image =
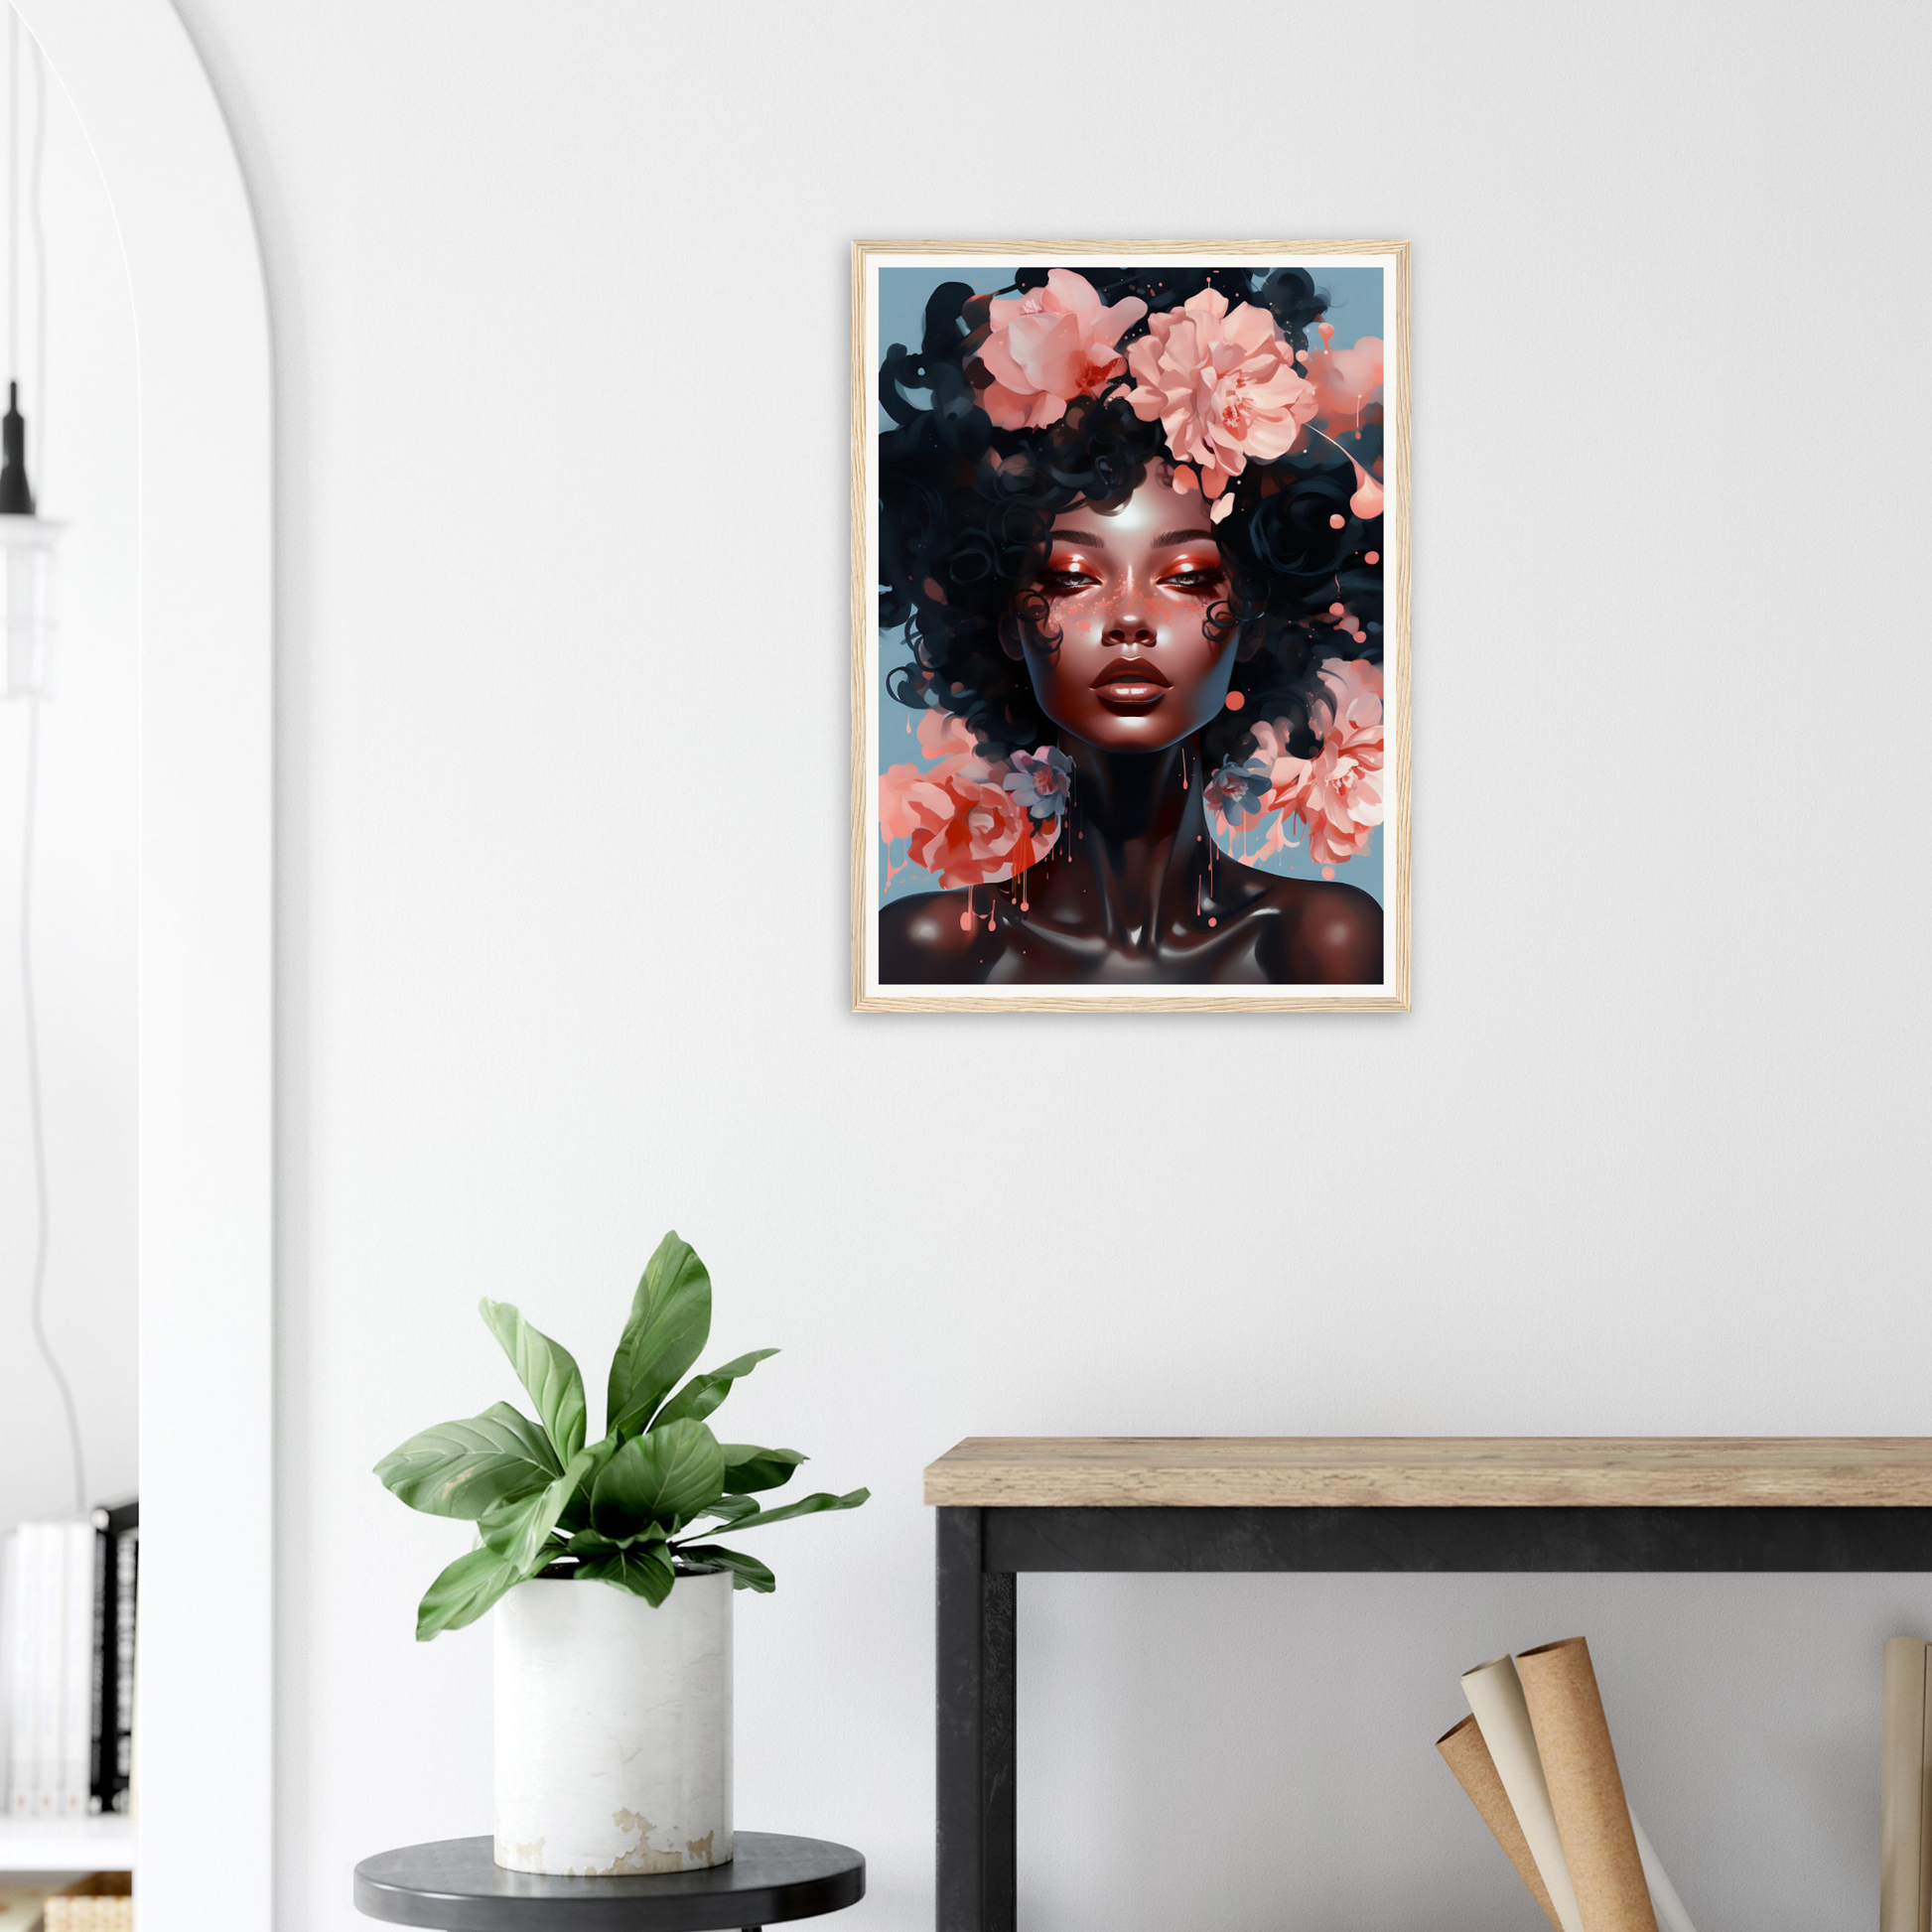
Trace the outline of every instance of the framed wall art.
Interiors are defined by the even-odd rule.
[[[1405,1010],[1410,1006],[1407,243],[1397,242],[916,242],[855,243],[853,255],[853,1002],[858,1010]]]

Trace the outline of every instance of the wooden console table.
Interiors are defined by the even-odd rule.
[[[1932,1572],[1932,1439],[967,1439],[925,1469],[924,1500],[937,1509],[937,1932],[1014,1932],[1016,1911],[1016,1587],[1020,1572]]]

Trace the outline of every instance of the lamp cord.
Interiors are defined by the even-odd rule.
[[[33,968],[32,917],[39,783],[40,698],[36,691],[27,697],[26,765],[19,907],[19,956],[24,1024],[25,1066],[36,1204],[36,1235],[30,1301],[33,1341],[57,1387],[65,1417],[71,1455],[75,1512],[84,1517],[88,1508],[83,1447],[72,1390],[46,1333],[44,1314],[51,1232],[51,1206],[41,1074],[38,1015]],[[19,16],[9,4],[8,77],[8,346],[10,375],[17,377],[19,365]],[[37,414],[44,420],[46,284],[41,176],[45,129],[45,78],[39,45],[33,41],[36,82],[36,132],[31,185],[37,276]]]
[[[19,19],[17,11],[9,4],[8,90],[9,203],[8,215],[9,305],[8,332],[9,376],[17,379],[19,371]]]
[[[35,1181],[37,1228],[31,1295],[32,1327],[35,1343],[57,1387],[63,1405],[72,1458],[76,1513],[84,1517],[88,1508],[83,1449],[73,1393],[45,1332],[44,1305],[51,1231],[51,1209],[39,1057],[38,1019],[34,985],[31,924],[38,791],[40,701],[37,695],[27,699],[26,789],[20,885],[20,971],[25,1028],[25,1064]]]
[[[46,82],[44,58],[38,40],[28,36],[34,75],[35,130],[29,191],[36,278],[36,312],[35,428],[32,451],[40,453],[40,463],[27,462],[31,484],[37,484],[36,497],[45,492],[45,454],[47,447],[46,383],[47,364],[47,258],[43,207],[42,177],[46,129]]]

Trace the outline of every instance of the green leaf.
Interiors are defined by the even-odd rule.
[[[795,1468],[808,1458],[800,1452],[786,1449],[766,1449],[750,1445],[724,1445],[727,1467],[726,1489],[736,1494],[776,1488],[788,1481]]]
[[[556,1553],[551,1538],[567,1501],[593,1463],[593,1450],[580,1450],[568,1463],[563,1473],[538,1493],[493,1512],[480,1524],[484,1544],[515,1569],[519,1578],[535,1573]]]
[[[664,1425],[624,1443],[598,1475],[591,1499],[592,1528],[613,1540],[638,1535],[652,1521],[674,1526],[713,1504],[724,1491],[724,1452],[704,1423],[685,1420]]]
[[[728,1528],[736,1522],[758,1513],[759,1506],[754,1496],[727,1494],[698,1514],[704,1516],[717,1518],[723,1527]]]
[[[695,1377],[667,1402],[655,1418],[655,1426],[682,1419],[702,1420],[714,1413],[730,1392],[735,1380],[749,1374],[758,1363],[776,1354],[778,1349],[768,1348],[752,1351],[716,1369]]]
[[[589,1446],[583,1452],[590,1460],[586,1472],[579,1485],[568,1500],[559,1521],[560,1528],[567,1534],[589,1529],[591,1497],[597,1477],[621,1446],[614,1438],[606,1437]]]
[[[414,1436],[374,1466],[380,1481],[409,1506],[433,1514],[475,1520],[503,1505],[522,1499],[554,1480],[562,1466],[541,1430],[507,1403],[498,1403],[474,1419],[443,1424]]]
[[[720,1546],[679,1546],[677,1554],[683,1561],[727,1569],[734,1574],[734,1588],[749,1588],[764,1593],[775,1591],[775,1578],[770,1570],[756,1559]]]
[[[514,1306],[484,1299],[480,1304],[481,1312],[510,1361],[534,1405],[561,1462],[583,1449],[587,1422],[587,1405],[581,1372],[571,1353],[525,1320]]]
[[[671,1561],[661,1544],[651,1543],[588,1560],[579,1567],[576,1581],[600,1581],[617,1586],[644,1597],[655,1607],[661,1604],[673,1587],[674,1573]]]
[[[652,1523],[636,1537],[619,1540],[603,1536],[592,1530],[582,1530],[570,1536],[565,1547],[565,1554],[581,1557],[607,1556],[647,1543],[665,1541],[669,1534],[664,1525]]]
[[[626,1438],[641,1432],[674,1384],[691,1368],[708,1337],[711,1317],[711,1287],[708,1273],[692,1249],[673,1232],[667,1233],[646,1266],[633,1299],[632,1311],[612,1361],[607,1392],[607,1428],[612,1434]]]
[[[419,1604],[416,1632],[417,1641],[428,1641],[444,1630],[460,1628],[475,1621],[522,1579],[521,1572],[487,1547],[474,1550],[447,1567],[432,1584]]]
[[[870,1490],[861,1488],[840,1496],[819,1492],[775,1510],[765,1511],[734,1520],[731,1525],[733,1533],[810,1514],[856,1508],[869,1499]]]

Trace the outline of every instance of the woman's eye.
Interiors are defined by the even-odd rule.
[[[1047,570],[1045,576],[1048,587],[1056,591],[1074,592],[1096,584],[1098,579],[1078,569]]]
[[[1161,580],[1165,586],[1184,590],[1204,590],[1219,582],[1220,574],[1217,570],[1202,568],[1173,574]]]

